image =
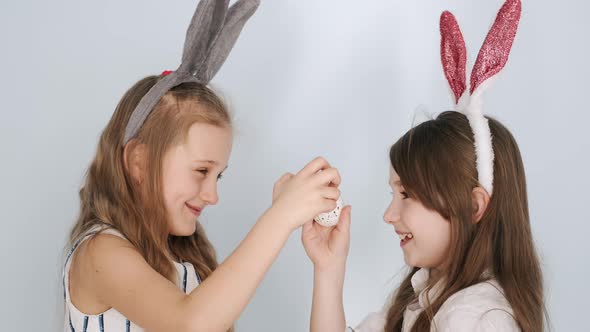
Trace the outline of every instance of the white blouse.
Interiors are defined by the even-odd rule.
[[[430,331],[443,332],[464,332],[521,331],[512,315],[512,309],[505,297],[502,289],[496,280],[492,279],[461,290],[449,297],[434,316]],[[429,269],[421,269],[414,274],[411,280],[412,286],[418,297],[418,301],[408,306],[405,311],[402,332],[410,331],[419,315],[424,309],[429,298],[431,303],[441,290],[441,283],[436,284],[429,292],[425,290],[429,277]],[[370,314],[354,329],[348,327],[347,332],[380,332],[384,330],[389,303],[380,311]]]

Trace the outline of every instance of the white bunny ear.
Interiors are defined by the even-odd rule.
[[[496,19],[487,36],[479,52],[471,74],[470,87],[470,93],[473,94],[485,81],[499,73],[506,65],[519,23],[521,14],[521,0],[507,0],[498,12]]]
[[[197,76],[207,82],[213,78],[227,58],[237,39],[243,27],[247,21],[255,12],[259,5],[259,0],[238,0],[229,10],[222,29],[218,35],[217,39],[213,43],[206,60],[202,67],[198,69]]]
[[[471,74],[469,93],[465,92],[466,88],[465,74],[466,52],[463,37],[454,16],[448,12],[443,12],[440,22],[441,36],[441,57],[445,74],[454,93],[457,109],[466,115],[474,136],[474,144],[476,156],[476,166],[480,185],[491,195],[493,191],[494,174],[493,170],[494,160],[493,142],[488,120],[482,113],[482,105],[481,94],[489,84],[489,79],[496,75],[506,64],[519,22],[521,13],[521,0],[507,0],[499,11],[495,21],[486,38],[480,50]]]
[[[506,65],[519,23],[521,14],[521,0],[507,0],[500,9],[494,22],[481,48],[471,73],[470,88],[471,99],[465,111],[474,134],[475,147],[477,158],[477,170],[480,183],[488,193],[492,196],[494,177],[493,166],[495,157],[493,149],[493,143],[488,121],[482,113],[482,92],[490,86],[491,79],[499,73]]]
[[[202,66],[209,54],[209,50],[221,31],[225,21],[229,3],[229,0],[202,0],[198,5],[187,30],[181,65],[177,71],[193,74]]]

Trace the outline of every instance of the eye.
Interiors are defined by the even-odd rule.
[[[409,194],[407,192],[403,191],[401,191],[400,194],[402,195],[402,199],[406,199],[409,198]],[[394,191],[390,191],[390,194],[393,196],[395,196],[395,192]]]
[[[207,176],[209,173],[210,172],[209,169],[203,168],[201,169],[200,169],[195,170],[205,176]],[[217,177],[217,181],[218,181],[223,177],[223,173],[219,173]]]

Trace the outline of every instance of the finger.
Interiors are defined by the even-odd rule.
[[[341,197],[341,193],[339,189],[335,187],[325,187],[321,189],[321,196],[324,198],[329,199],[336,200]]]
[[[279,194],[280,191],[284,184],[288,182],[293,176],[291,173],[285,173],[276,181],[273,187],[273,197]]]
[[[276,188],[289,180],[293,177],[293,174],[289,173],[285,173],[276,181],[274,187]]]
[[[306,165],[305,167],[298,172],[296,176],[310,176],[320,171],[331,167],[329,163],[322,157],[317,157]]]
[[[313,230],[313,220],[311,220],[302,225],[302,236],[303,238],[304,234],[308,233]]]
[[[336,168],[329,168],[315,175],[315,177],[320,184],[325,185],[329,185],[337,187],[339,186],[341,182],[341,178],[339,172]]]
[[[325,213],[333,211],[336,208],[337,204],[336,200],[330,199],[323,199],[322,205],[322,209],[321,213]]]

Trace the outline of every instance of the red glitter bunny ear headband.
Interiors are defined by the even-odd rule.
[[[491,81],[503,68],[507,62],[516,33],[521,14],[521,0],[507,0],[501,8],[479,52],[471,74],[469,90],[466,81],[466,47],[461,31],[453,14],[447,11],[443,12],[440,19],[441,45],[441,58],[444,72],[455,98],[456,110],[466,115],[468,119],[473,132],[477,163],[478,181],[488,193],[492,196],[494,173],[493,175],[494,153],[492,146],[492,138],[488,122],[482,112],[482,94],[489,86]]]

